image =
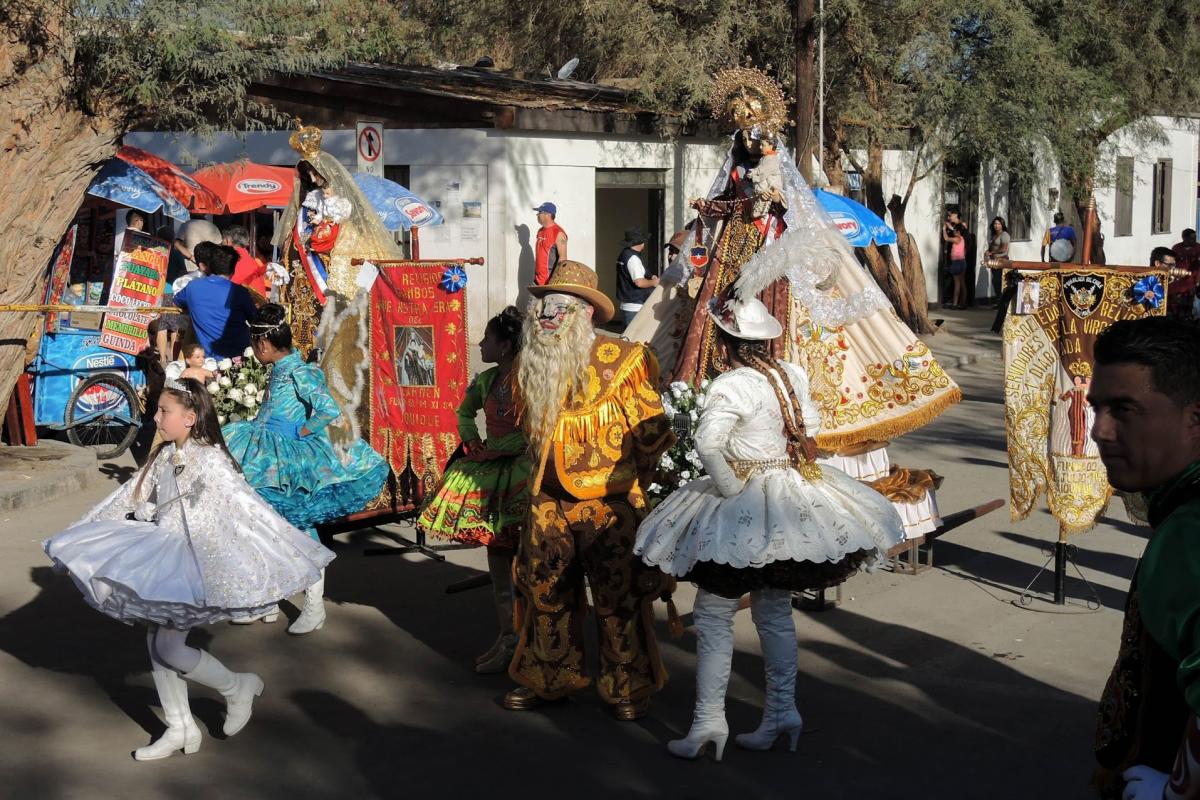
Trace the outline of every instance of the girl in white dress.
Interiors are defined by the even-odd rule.
[[[218,691],[227,701],[224,733],[229,737],[241,730],[250,718],[254,698],[263,692],[263,680],[254,673],[233,673],[207,652],[187,646],[187,631],[202,624],[259,616],[282,598],[300,592],[315,582],[334,554],[286,522],[244,481],[226,449],[210,395],[200,382],[167,380],[154,418],[163,440],[140,473],[86,514],[79,522],[42,544],[55,566],[68,572],[91,607],[128,624],[145,623],[153,677],[168,728],[158,740],[134,752],[135,760],[164,759],[180,749],[189,754],[198,751],[202,735],[190,712],[185,678]]]
[[[636,551],[645,562],[698,585],[694,616],[697,637],[697,700],[688,737],[668,743],[671,754],[694,759],[713,741],[719,762],[729,730],[723,710],[733,651],[733,621],[741,595],[750,592],[752,617],[760,637],[766,674],[767,696],[763,720],[755,732],[736,736],[737,745],[754,750],[769,750],[780,735],[786,734],[794,752],[803,724],[794,702],[798,659],[790,592],[835,585],[860,568],[874,568],[888,548],[903,540],[903,525],[893,506],[883,496],[833,467],[816,465],[814,440],[821,418],[809,394],[808,379],[800,367],[768,357],[765,344],[783,333],[781,325],[757,298],[744,302],[718,297],[710,307],[730,369],[712,381],[695,435],[696,449],[708,475],[675,491],[645,519],[639,530]]]

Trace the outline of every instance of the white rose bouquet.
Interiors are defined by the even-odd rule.
[[[681,486],[706,474],[694,445],[694,435],[697,421],[706,401],[706,392],[711,382],[705,380],[698,391],[688,383],[673,382],[662,395],[664,410],[671,422],[677,438],[675,444],[660,458],[656,480],[646,490],[652,505],[656,505]]]
[[[245,355],[221,361],[222,369],[220,377],[210,382],[207,387],[213,398],[220,424],[254,419],[260,410],[268,380],[269,368],[254,357],[248,347]]]

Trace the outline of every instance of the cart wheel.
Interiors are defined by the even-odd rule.
[[[78,385],[69,400],[66,410],[65,425],[69,441],[76,446],[95,448],[97,459],[115,458],[124,452],[136,437],[140,424],[140,408],[135,391],[128,381],[116,374],[103,373],[89,377]]]

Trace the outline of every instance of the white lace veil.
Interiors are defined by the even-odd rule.
[[[753,297],[779,278],[788,277],[792,295],[807,308],[814,324],[826,327],[837,327],[850,324],[893,305],[873,281],[866,288],[849,296],[842,296],[835,286],[840,269],[861,269],[851,246],[819,203],[801,175],[781,137],[776,137],[775,145],[778,152],[787,207],[784,216],[786,229],[778,239],[759,250],[742,267],[736,285],[739,294]],[[726,190],[732,166],[732,148],[706,197],[711,199]],[[686,243],[670,269],[677,274],[687,275],[691,268],[688,261],[689,247]],[[713,230],[708,228],[705,243],[711,254],[713,246]]]

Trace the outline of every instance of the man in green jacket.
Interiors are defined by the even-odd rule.
[[[1117,322],[1096,339],[1095,372],[1087,398],[1096,415],[1092,431],[1111,484],[1119,490],[1145,493],[1153,532],[1136,570],[1129,593],[1119,653],[1101,701],[1095,746],[1100,767],[1096,780],[1102,796],[1134,800],[1181,800],[1200,797],[1200,642],[1200,330],[1169,318]]]

